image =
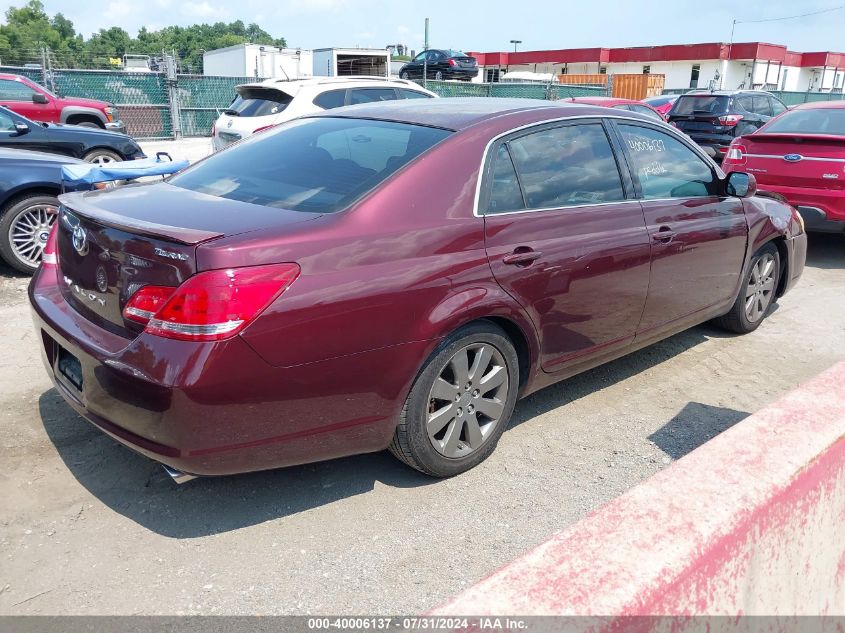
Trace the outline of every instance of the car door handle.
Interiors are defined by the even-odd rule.
[[[652,234],[652,239],[656,241],[662,242],[666,242],[670,240],[675,237],[677,233],[666,226],[661,226],[656,233]]]
[[[527,266],[542,256],[542,252],[530,249],[524,250],[516,249],[513,253],[504,256],[502,260],[504,264],[522,266]]]

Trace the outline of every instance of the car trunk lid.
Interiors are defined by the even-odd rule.
[[[723,95],[700,94],[702,95],[683,95],[677,100],[669,113],[668,121],[684,132],[689,133],[701,132],[710,133],[721,133],[727,128],[721,124],[719,118],[729,113],[730,97]]]
[[[757,133],[740,138],[739,142],[744,148],[745,165],[737,165],[737,170],[745,170],[754,174],[760,186],[768,184],[832,190],[845,190],[845,138],[826,135],[786,133]]]
[[[161,183],[151,185],[129,186],[105,193],[62,194],[57,239],[60,282],[65,299],[77,312],[106,330],[130,338],[138,334],[143,327],[123,317],[123,308],[135,292],[145,285],[178,286],[197,271],[196,246],[221,237],[314,219],[318,215],[263,206],[220,198]]]

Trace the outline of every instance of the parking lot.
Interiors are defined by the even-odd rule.
[[[213,614],[415,613],[435,605],[632,486],[841,358],[845,343],[845,237],[813,235],[804,278],[754,334],[739,338],[703,325],[521,400],[495,454],[479,467],[451,480],[435,481],[410,470],[385,453],[235,477],[202,479],[177,487],[156,464],[125,449],[74,414],[53,389],[42,367],[26,301],[27,279],[0,266],[0,350],[0,464],[0,614]]]

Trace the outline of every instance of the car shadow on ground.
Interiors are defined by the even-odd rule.
[[[154,532],[173,538],[192,538],[225,532],[298,513],[373,490],[377,482],[395,488],[409,488],[433,484],[437,481],[404,466],[386,452],[357,456],[319,463],[235,476],[197,479],[181,487],[173,483],[158,464],[124,447],[75,414],[64,402],[54,388],[39,397],[40,414],[45,430],[68,469],[85,488],[107,506]],[[527,422],[539,415],[621,381],[670,359],[721,332],[708,326],[701,326],[542,390],[517,403],[510,427]],[[723,424],[681,437],[681,449],[667,443],[669,455],[694,448],[727,427]],[[678,427],[684,420],[681,413],[663,428]]]
[[[714,406],[696,402],[690,402],[667,423],[648,437],[652,442],[672,459],[677,460],[748,417],[749,413],[723,407]]]
[[[28,280],[30,276],[15,270],[9,266],[0,258],[0,278],[11,279],[15,279]]]
[[[808,236],[808,249],[806,265],[810,267],[822,269],[845,269],[845,235],[841,234],[811,233]]]

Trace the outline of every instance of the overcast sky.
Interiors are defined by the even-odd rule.
[[[712,0],[708,2],[685,0],[599,0],[595,1],[539,0],[462,0],[57,0],[43,0],[47,13],[62,12],[73,21],[76,28],[87,36],[103,27],[120,26],[134,35],[143,24],[151,31],[172,24],[187,25],[200,22],[233,21],[256,22],[273,35],[285,37],[290,46],[309,48],[336,46],[383,46],[399,42],[419,51],[422,47],[425,16],[431,18],[430,46],[477,51],[512,50],[511,39],[523,40],[519,50],[590,47],[613,47],[729,41],[732,20],[748,20],[789,16],[842,5],[844,0]],[[821,15],[769,23],[736,25],[735,41],[764,41],[786,45],[799,52],[829,50],[845,52],[845,9]],[[22,5],[24,0],[0,0],[0,9]]]

